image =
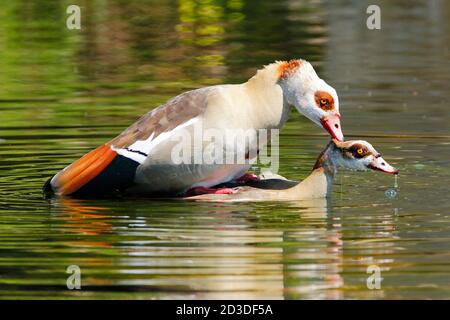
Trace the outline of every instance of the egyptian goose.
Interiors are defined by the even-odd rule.
[[[255,76],[242,84],[210,86],[186,92],[179,95],[143,116],[117,137],[90,152],[55,175],[44,186],[44,192],[60,195],[101,195],[119,191],[150,194],[167,193],[182,193],[191,188],[207,188],[236,178],[242,175],[250,168],[250,164],[230,164],[216,163],[207,165],[190,158],[191,162],[177,163],[173,162],[172,153],[175,143],[173,136],[181,132],[185,135],[195,135],[195,128],[200,126],[202,130],[213,129],[221,132],[238,129],[280,129],[287,119],[290,106],[294,106],[298,111],[323,128],[335,139],[343,141],[343,135],[341,130],[338,97],[335,90],[318,76],[310,63],[304,60],[277,61],[258,71]],[[257,145],[256,141],[251,140],[248,145]]]
[[[319,156],[312,171],[308,177],[300,183],[286,179],[280,176],[273,178],[263,179],[247,182],[245,186],[240,186],[233,188],[234,194],[203,194],[184,198],[192,200],[219,201],[286,201],[306,200],[326,197],[330,195],[332,190],[334,175],[338,167],[356,170],[376,170],[391,174],[398,174],[398,170],[388,164],[374,148],[372,145],[365,141],[359,140],[343,142],[332,140],[326,147]]]

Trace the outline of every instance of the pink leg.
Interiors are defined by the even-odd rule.
[[[237,181],[235,182],[244,183],[251,181],[255,181],[259,180],[258,176],[255,175],[255,174],[248,172],[242,176],[235,180]]]
[[[199,187],[195,187],[193,188],[188,190],[184,195],[186,197],[198,195],[207,194],[232,194],[237,193],[237,190],[236,190],[232,188],[215,188]]]

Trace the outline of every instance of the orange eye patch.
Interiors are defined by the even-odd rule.
[[[316,91],[315,96],[315,101],[317,106],[326,111],[334,109],[334,100],[332,96],[327,92],[323,91]]]
[[[367,156],[371,154],[367,148],[367,147],[364,146],[360,144],[354,144],[346,151],[350,152],[355,158],[359,159]]]

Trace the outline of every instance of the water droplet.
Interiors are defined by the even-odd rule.
[[[394,175],[394,187],[392,188],[387,189],[385,192],[386,197],[390,198],[391,199],[395,198],[397,194],[398,184],[398,175]]]
[[[385,191],[386,198],[387,197],[391,199],[395,198],[397,194],[397,191],[394,189],[391,188]]]

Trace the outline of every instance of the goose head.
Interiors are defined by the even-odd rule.
[[[304,60],[292,60],[279,65],[279,83],[283,91],[283,94],[288,104],[293,105],[301,113],[318,125],[324,128],[330,134],[332,138],[340,141],[344,140],[340,122],[339,102],[336,90],[319,77],[310,63]]]
[[[374,147],[369,142],[362,140],[354,140],[343,142],[338,141],[335,139],[331,142],[335,147],[335,152],[333,152],[329,160],[331,161],[334,166],[338,166],[349,169],[356,170],[370,170],[368,169],[379,171],[390,174],[398,174],[399,172],[396,168],[392,167],[388,162],[383,159],[380,153],[376,151]]]

